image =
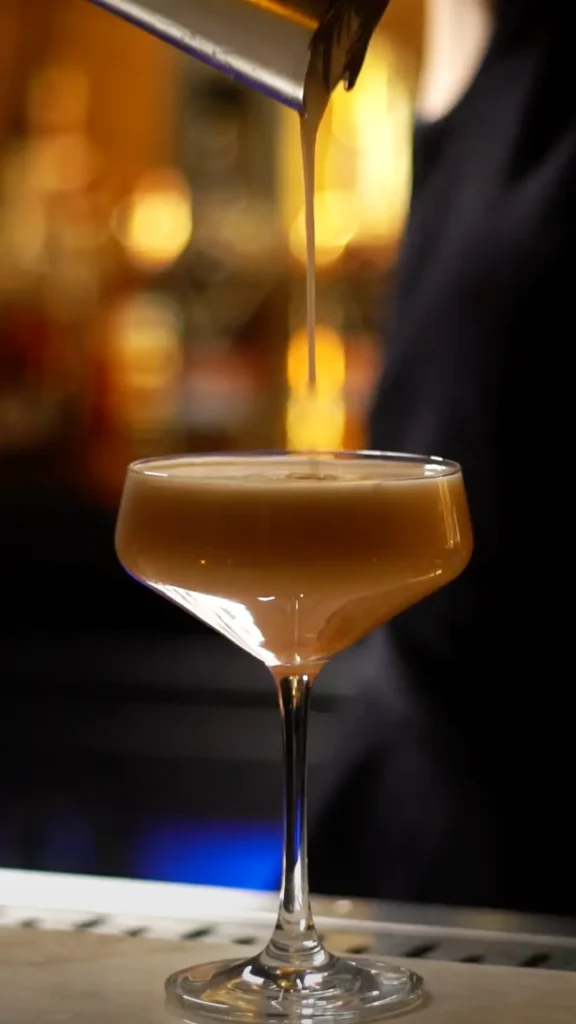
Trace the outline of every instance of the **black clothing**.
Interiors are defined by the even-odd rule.
[[[568,494],[572,491],[566,389],[571,377],[566,358],[574,333],[576,234],[576,17],[524,0],[503,3],[494,36],[474,82],[452,111],[439,122],[416,125],[413,203],[400,263],[397,301],[387,345],[387,364],[371,417],[372,448],[444,456],[462,463],[476,538],[472,562],[461,578],[401,616],[363,647],[362,723],[348,722],[354,755],[345,778],[312,832],[312,881],[316,890],[389,898],[508,907],[576,914],[575,841],[571,837],[574,717],[570,711],[573,670],[568,645],[572,544]]]

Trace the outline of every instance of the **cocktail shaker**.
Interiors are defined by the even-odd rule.
[[[342,79],[348,89],[353,86],[360,71],[371,36],[390,0],[90,0],[96,5],[118,15],[210,65],[263,92],[302,113],[306,112],[306,99],[311,76],[328,95]]]

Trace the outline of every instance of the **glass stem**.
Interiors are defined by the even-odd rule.
[[[283,875],[279,913],[274,933],[262,957],[268,966],[302,968],[321,967],[331,959],[322,945],[315,928],[311,909],[308,878],[306,804],[307,748],[308,711],[312,678],[306,675],[292,675],[277,682],[283,729],[284,763],[284,852]]]

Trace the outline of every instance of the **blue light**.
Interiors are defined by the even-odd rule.
[[[177,819],[155,819],[140,830],[133,843],[133,856],[131,860],[131,874],[135,877],[166,881],[247,888],[266,891],[277,889],[281,872],[282,848],[282,830],[280,822],[196,821]]]

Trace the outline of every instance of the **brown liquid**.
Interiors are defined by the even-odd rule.
[[[306,271],[306,279],[308,355],[308,384],[311,391],[316,387],[316,359],[315,342],[316,320],[316,272],[315,241],[315,168],[316,146],[318,131],[329,100],[329,94],[322,82],[319,70],[312,63],[307,78],[305,92],[305,112],[300,119],[301,144],[304,186],[307,266]]]
[[[151,462],[129,469],[115,537],[119,558],[129,572],[230,638],[281,675],[296,668],[313,674],[330,657],[457,576],[469,561],[472,545],[468,510],[461,473],[444,465],[316,456],[288,457],[189,458]]]
[[[307,266],[306,271],[306,298],[308,353],[308,384],[310,391],[316,387],[316,361],[315,340],[316,318],[316,271],[315,248],[315,212],[314,207],[315,185],[315,154],[316,148],[317,126],[302,117],[301,122],[301,142],[304,178],[306,245]]]
[[[304,182],[307,265],[307,324],[308,346],[308,382],[310,390],[314,390],[316,385],[316,355],[315,346],[316,310],[315,207],[315,163],[317,135],[328,104],[331,92],[338,82],[344,81],[346,89],[350,87],[349,66],[351,57],[363,33],[362,22],[357,11],[351,5],[344,19],[340,19],[336,28],[333,23],[330,41],[326,51],[326,40],[319,46],[313,44],[304,89],[303,113],[300,120],[302,157]],[[371,12],[367,9],[366,27],[371,24]]]

